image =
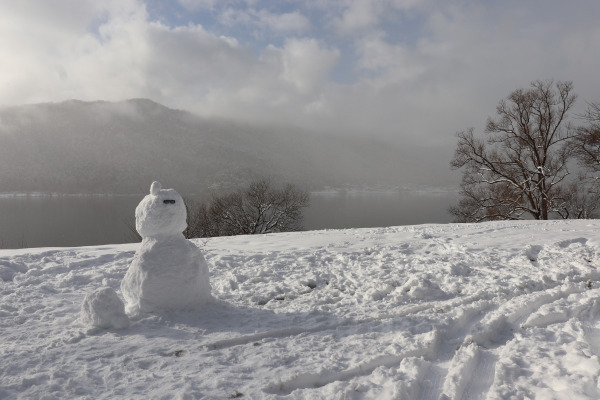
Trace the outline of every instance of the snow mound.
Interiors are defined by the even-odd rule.
[[[406,293],[409,297],[414,299],[437,298],[441,298],[446,296],[446,294],[436,283],[425,277],[412,277],[401,287],[402,291]]]
[[[129,318],[124,312],[124,304],[113,289],[109,287],[103,287],[86,295],[82,304],[80,314],[80,319],[86,326],[107,329],[113,328],[118,329],[128,328],[130,324]]]

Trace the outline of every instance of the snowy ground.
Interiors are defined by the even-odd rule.
[[[411,226],[220,238],[196,242],[205,252],[216,302],[199,311],[137,317],[126,330],[89,330],[79,321],[79,310],[85,294],[104,285],[117,289],[139,244],[55,249],[1,250],[0,259],[0,398],[156,398],[421,399],[544,398],[572,399],[600,397],[600,221],[516,222]]]

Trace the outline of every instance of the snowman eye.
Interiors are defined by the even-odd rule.
[[[163,200],[163,203],[166,204],[175,204],[176,202],[175,200],[171,200],[167,199],[168,200]]]

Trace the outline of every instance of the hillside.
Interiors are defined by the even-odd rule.
[[[599,221],[532,221],[410,226],[229,237],[195,241],[207,257],[214,301],[200,310],[134,316],[131,326],[123,330],[87,328],[78,317],[84,295],[105,285],[117,290],[139,244],[47,249],[0,250],[0,356],[0,398],[158,398],[329,399],[596,399],[600,397],[600,293]]]
[[[0,158],[3,164],[0,174],[0,192],[21,192],[42,191],[73,193],[143,193],[148,183],[156,179],[183,192],[197,192],[208,187],[235,187],[257,177],[265,176],[296,183],[313,188],[351,184],[391,184],[430,183],[418,175],[426,160],[414,149],[403,149],[373,140],[325,136],[290,128],[243,126],[227,121],[200,118],[184,111],[170,109],[146,99],[136,99],[117,103],[72,101],[5,108],[0,110]]]

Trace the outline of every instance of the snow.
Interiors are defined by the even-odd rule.
[[[173,189],[162,189],[161,183],[154,181],[151,186],[149,195],[145,196],[136,208],[135,212],[136,222],[136,229],[143,238],[168,236],[181,234],[187,226],[186,221],[186,209],[182,197]]]
[[[128,328],[130,324],[129,318],[125,313],[123,301],[118,296],[114,289],[107,287],[102,287],[88,294],[85,297],[81,307],[80,318],[82,323],[92,328],[108,328],[121,329]]]
[[[121,281],[144,245],[136,244],[71,248],[0,250],[0,398],[204,398],[327,399],[496,399],[519,398],[589,399],[600,398],[600,220],[534,222],[535,221],[409,226],[367,229],[333,230],[203,239],[185,242],[202,249],[210,272],[213,299],[194,310],[160,311],[130,315],[129,328],[91,328],[88,318],[109,307],[110,300],[99,300],[98,312],[80,312],[86,295],[112,292],[122,298]],[[177,252],[162,252],[168,260]]]
[[[162,189],[161,183],[154,181],[151,186],[149,195],[145,196],[136,208],[136,228],[143,240],[120,286],[127,305],[127,312],[133,315],[143,312],[189,309],[200,307],[212,299],[208,267],[202,253],[197,246],[184,238],[182,232],[187,226],[186,222],[187,212],[181,196],[174,189]]]
[[[186,309],[199,307],[211,300],[211,290],[208,267],[201,251],[195,244],[185,239],[182,234],[176,236],[160,239],[152,238],[144,238],[120,286],[125,299],[128,313],[133,314],[140,312],[147,312]]]

